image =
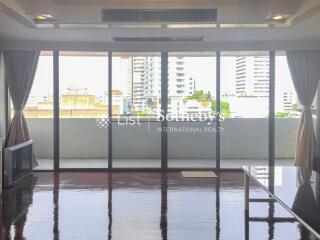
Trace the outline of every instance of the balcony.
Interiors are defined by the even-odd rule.
[[[107,168],[108,150],[108,129],[99,127],[95,119],[91,118],[81,119],[60,119],[60,168]],[[268,119],[260,118],[231,118],[225,120],[221,125],[222,129],[221,136],[221,168],[239,168],[243,165],[262,165],[267,164],[268,152]],[[137,126],[119,125],[114,121],[112,134],[113,148],[113,168],[160,168],[161,150],[160,122],[141,122]],[[168,132],[168,168],[214,168],[216,155],[216,132],[200,132]],[[35,155],[41,165],[36,170],[53,169],[53,133],[48,126],[52,126],[53,119],[43,119],[29,118],[27,120],[31,136],[35,143]],[[293,163],[296,135],[299,119],[284,119],[278,118],[276,122],[276,165],[288,165]],[[182,127],[192,129],[205,129],[209,125],[205,122],[169,122],[169,127],[176,128]]]

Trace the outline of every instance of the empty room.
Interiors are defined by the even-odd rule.
[[[320,0],[314,0],[77,0],[0,0],[0,240],[255,240],[320,240]]]

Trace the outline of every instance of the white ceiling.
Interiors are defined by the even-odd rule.
[[[182,49],[191,47],[190,43],[144,44],[112,43],[112,37],[142,37],[155,37],[206,36],[205,43],[195,43],[191,44],[197,49],[208,48],[264,48],[279,48],[283,49],[290,48],[320,48],[320,0],[171,0],[90,0],[0,0],[0,44],[4,47],[22,48],[26,46],[32,47],[36,46],[47,49],[64,47],[65,48],[104,48],[108,47],[121,49],[123,47],[128,51],[134,48],[145,50],[149,47],[155,49],[180,47]],[[218,28],[170,29],[115,29],[101,28],[101,8],[207,8],[214,7],[218,9],[218,21],[221,26],[230,26],[234,24],[239,27]],[[73,24],[71,29],[37,29],[27,14],[48,13],[53,15],[59,24]],[[284,27],[257,27],[265,24],[265,18],[271,13],[285,13],[290,12],[293,16]],[[251,25],[256,27],[240,27],[240,24]]]

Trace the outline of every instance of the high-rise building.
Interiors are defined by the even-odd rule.
[[[123,84],[122,89],[124,99],[125,98],[131,98],[132,88],[132,75],[133,75],[132,71],[133,71],[132,67],[132,63],[133,59],[129,57],[121,57],[120,66],[120,79]]]
[[[143,111],[144,107],[144,73],[145,67],[146,57],[133,57],[132,60],[132,83],[131,94],[132,110],[135,111]]]
[[[184,97],[190,96],[194,93],[195,89],[195,82],[193,78],[188,73],[185,64],[185,57],[170,57],[168,67],[168,95],[170,104],[169,105],[169,110],[172,109],[172,111],[178,111],[179,105]],[[145,107],[155,110],[156,109],[160,109],[161,85],[161,59],[157,57],[146,57],[145,59],[143,79],[144,89],[145,103]]]
[[[185,65],[185,57],[170,57],[168,67],[168,80],[169,78],[168,87],[168,97],[183,97],[192,95],[195,87],[194,80],[187,71]],[[144,74],[144,92],[146,97],[155,97],[159,98],[161,95],[161,59],[156,57],[146,57],[145,67]]]
[[[284,111],[290,111],[292,110],[293,104],[297,103],[296,102],[296,98],[295,100],[293,92],[283,92],[282,95],[282,107]]]
[[[131,111],[140,112],[146,110],[155,112],[160,109],[161,103],[160,101],[161,97],[161,58],[153,56],[139,56],[135,57],[122,57],[120,66],[122,73],[120,77],[124,81],[122,90],[123,92],[123,100],[129,105],[124,109],[131,109]],[[168,95],[170,104],[169,108],[177,108],[184,97],[191,96],[195,90],[195,80],[187,71],[185,65],[185,57],[169,57],[169,63],[168,76],[169,80],[168,85]]]
[[[236,58],[236,96],[242,96],[269,97],[269,58],[266,56],[242,56]]]
[[[169,89],[168,96],[171,97],[183,97],[190,96],[194,93],[195,89],[195,82],[191,75],[188,72],[186,68],[186,62],[184,57],[173,57],[169,58],[169,70],[168,68],[169,74]]]

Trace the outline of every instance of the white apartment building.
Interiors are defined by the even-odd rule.
[[[144,75],[145,67],[146,57],[133,57],[132,60],[132,91],[131,89],[132,106],[134,111],[143,111],[144,107]]]
[[[236,58],[236,96],[242,96],[240,97],[246,96],[269,97],[269,58],[266,56],[242,56]]]
[[[168,90],[169,104],[168,108],[169,112],[180,112],[182,108],[181,104],[184,97],[190,96],[194,93],[195,89],[195,81],[192,77],[187,71],[185,65],[185,61],[184,57],[169,57],[168,72]],[[144,94],[146,98],[146,106],[147,106],[153,109],[160,109],[161,85],[161,62],[160,58],[156,57],[146,57],[146,60],[144,74]]]
[[[283,92],[282,95],[282,105],[283,111],[291,111],[292,109],[293,104],[297,103],[296,102],[296,98],[294,96],[293,92]]]
[[[144,91],[143,92],[145,99],[144,104],[144,108],[147,108],[153,111],[159,109],[160,109],[161,104],[160,100],[161,96],[161,61],[160,57],[149,56],[145,58],[144,72],[143,77],[143,82],[144,86],[143,87]]]
[[[50,102],[50,101],[52,102],[53,101],[53,97],[51,96],[29,96],[28,101],[26,105],[26,107],[39,107],[39,103]]]
[[[123,56],[122,58],[121,56],[120,67],[120,79],[122,84],[123,82],[123,86],[121,86],[121,89],[123,93],[123,98],[127,106],[125,106],[126,112],[129,111],[130,107],[132,104],[132,96],[133,70],[133,58],[125,56]]]
[[[120,66],[122,74],[121,78],[125,83],[122,89],[123,91],[123,98],[125,102],[131,106],[133,111],[143,111],[147,108],[152,111],[159,110],[161,105],[160,98],[161,100],[161,62],[160,57],[150,56],[145,56],[141,57],[122,57]],[[183,108],[183,98],[192,95],[195,90],[195,81],[190,74],[186,71],[185,64],[185,59],[182,57],[169,57],[169,75],[168,73],[169,80],[168,85],[169,107],[169,112],[181,112]]]
[[[124,114],[124,96],[122,91],[115,89],[116,90],[112,90],[112,106],[119,109],[119,113],[120,115]],[[104,104],[108,105],[109,97],[108,91],[106,91],[101,99]]]
[[[184,114],[192,115],[197,116],[208,116],[212,114],[211,101],[212,100],[202,100],[194,99],[190,99],[183,102],[183,110]]]

